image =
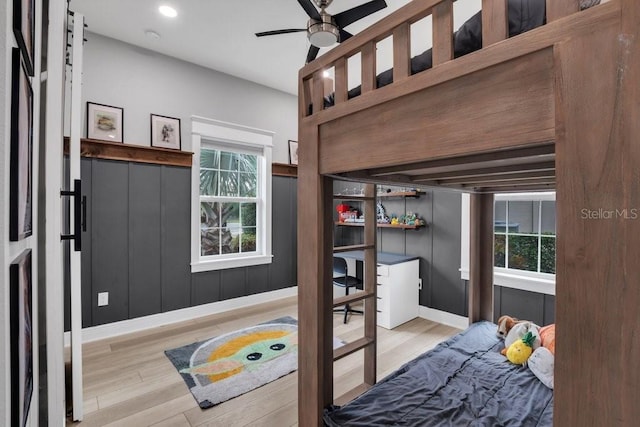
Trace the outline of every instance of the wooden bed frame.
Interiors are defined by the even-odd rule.
[[[322,409],[333,403],[333,360],[363,348],[364,385],[346,399],[375,383],[376,358],[375,315],[375,186],[367,184],[365,242],[357,247],[365,250],[365,292],[351,297],[365,300],[365,336],[334,352],[332,348],[332,306],[345,302],[331,299],[331,263],[333,247],[332,190],[335,178],[370,183],[397,183],[401,185],[442,187],[471,193],[471,225],[470,322],[493,317],[493,193],[551,189],[557,190],[557,247],[556,302],[557,346],[555,372],[554,424],[560,426],[636,425],[640,412],[640,217],[640,1],[616,0],[579,12],[579,0],[547,0],[547,25],[507,40],[506,0],[483,0],[483,49],[452,61],[452,0],[415,0],[306,66],[299,74],[298,267],[300,331],[299,386],[299,426],[321,425]],[[433,69],[409,76],[409,25],[431,13],[433,22]],[[394,84],[375,89],[375,43],[393,34]],[[360,51],[362,60],[362,95],[347,101],[347,58]],[[335,105],[324,109],[322,71],[333,66],[335,71]]]

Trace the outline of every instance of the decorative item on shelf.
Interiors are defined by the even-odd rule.
[[[87,137],[91,139],[105,140],[112,142],[123,142],[123,108],[100,104],[87,102]]]
[[[151,114],[151,146],[156,147],[180,150],[181,148],[181,136],[180,119],[155,114]]]
[[[377,202],[376,206],[377,212],[377,223],[380,224],[388,224],[390,223],[390,219],[386,214],[385,208],[384,207],[381,202]]]

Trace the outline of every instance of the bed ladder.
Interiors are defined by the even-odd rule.
[[[376,330],[377,320],[377,285],[376,216],[376,184],[364,184],[364,196],[358,196],[358,200],[363,202],[364,220],[364,229],[363,244],[333,247],[333,254],[355,250],[364,250],[363,283],[363,291],[333,299],[333,308],[349,303],[364,301],[364,327],[363,336],[332,351],[334,362],[359,350],[363,350],[363,363],[364,373],[363,383],[333,400],[335,404],[340,405],[349,402],[375,384],[377,364],[376,356],[377,342]],[[332,291],[333,286],[326,286],[327,292]],[[332,208],[331,204],[325,208]]]

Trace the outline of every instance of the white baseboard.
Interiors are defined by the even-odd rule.
[[[460,329],[466,329],[469,325],[469,321],[467,317],[462,316],[439,310],[423,306],[419,306],[419,317],[439,323],[454,327]]]
[[[152,315],[85,328],[82,331],[82,342],[86,343],[140,331],[161,326],[190,320],[209,315],[268,302],[297,295],[299,289],[295,286],[288,288],[221,301]],[[70,332],[64,332],[64,347],[70,347]]]

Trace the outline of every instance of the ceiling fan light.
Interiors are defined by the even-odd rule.
[[[309,40],[312,45],[319,47],[327,47],[332,45],[336,43],[338,39],[335,33],[328,31],[320,31],[309,34]]]

